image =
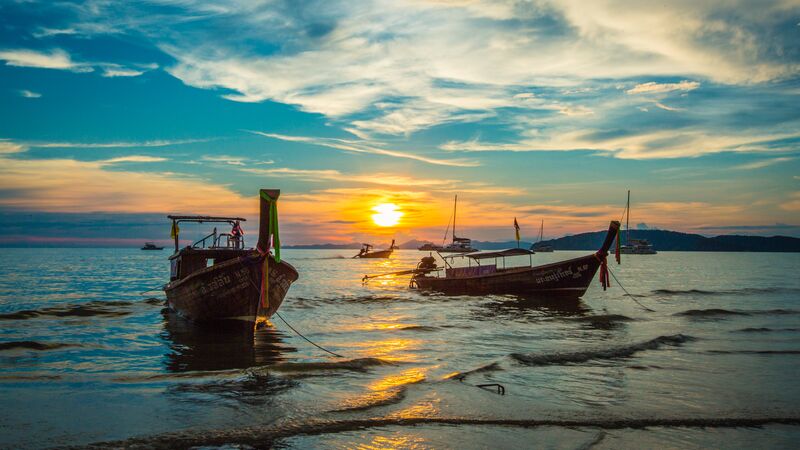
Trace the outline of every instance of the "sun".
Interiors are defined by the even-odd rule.
[[[376,213],[371,216],[375,224],[382,227],[388,227],[397,225],[403,214],[400,210],[399,212],[397,205],[390,203],[383,203],[385,204],[380,204],[372,208]]]

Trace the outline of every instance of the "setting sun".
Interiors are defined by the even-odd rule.
[[[397,225],[403,214],[402,212],[398,211],[398,207],[395,204],[389,203],[377,205],[371,209],[377,213],[372,215],[372,219],[378,226],[387,227]]]

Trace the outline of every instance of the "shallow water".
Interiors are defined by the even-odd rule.
[[[132,249],[0,249],[0,390],[0,447],[43,447],[93,444],[180,447],[230,444],[297,448],[490,447],[614,448],[627,447],[790,447],[800,438],[800,384],[796,380],[800,354],[800,254],[662,253],[655,255],[624,255],[623,265],[610,268],[647,311],[626,296],[615,281],[605,293],[596,281],[581,302],[548,304],[509,297],[447,297],[408,291],[408,278],[377,279],[362,287],[362,275],[410,268],[424,253],[400,250],[389,260],[352,260],[348,251],[285,250],[283,255],[301,274],[279,311],[282,317],[313,341],[346,358],[336,358],[306,343],[276,317],[272,326],[253,335],[202,331],[163,309],[163,293],[155,289],[168,277],[167,252],[144,252]],[[583,255],[584,251],[534,255],[537,264]]]

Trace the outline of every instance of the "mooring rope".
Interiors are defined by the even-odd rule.
[[[627,290],[619,280],[609,266],[607,270],[622,289],[625,293],[628,296],[636,303],[644,309],[650,312],[654,312],[656,311],[644,305],[640,302],[631,294]]]
[[[275,315],[281,319],[292,331],[309,343],[318,348],[330,354],[340,358],[345,358],[345,356],[339,354],[329,350],[315,343],[309,339],[297,330],[290,324],[275,310]],[[248,276],[248,280],[253,288],[257,290],[260,294],[261,291],[255,284]]]
[[[292,326],[276,311],[275,315],[279,318],[293,331],[299,336],[314,346],[330,354],[340,358],[345,358],[344,356],[329,350],[315,343],[306,337]]]

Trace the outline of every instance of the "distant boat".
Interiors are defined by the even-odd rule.
[[[456,232],[457,195],[456,194],[454,201],[453,223],[452,232],[452,243],[442,246],[438,251],[442,253],[467,253],[477,251],[471,245],[471,240],[468,238],[457,237]]]
[[[146,242],[142,248],[140,249],[143,250],[163,250],[164,247],[155,245],[153,242]]]
[[[628,195],[625,213],[626,218],[625,239],[625,243],[620,246],[619,250],[620,254],[657,254],[657,252],[647,239],[637,239],[629,238],[630,231],[629,230],[630,204],[630,190],[628,190]]]
[[[444,269],[437,266],[433,257],[425,257],[416,268],[404,273],[413,273],[412,285],[421,290],[439,292],[449,295],[515,294],[527,297],[540,297],[549,299],[572,300],[579,298],[585,293],[599,268],[605,264],[609,249],[620,227],[620,223],[612,220],[602,246],[596,253],[556,263],[535,266],[531,263],[527,266],[505,268],[505,258],[510,256],[533,255],[531,250],[516,248],[506,250],[447,256],[446,260],[460,257],[467,258],[470,262],[470,267],[454,267],[446,262]],[[503,268],[498,268],[497,259],[503,260]],[[494,259],[495,263],[481,262]],[[601,271],[601,277],[606,276],[606,272]],[[367,275],[364,279],[374,278]]]
[[[168,306],[181,316],[194,322],[211,324],[238,323],[253,328],[275,314],[292,283],[298,279],[298,273],[290,264],[280,258],[276,211],[276,203],[281,191],[261,189],[259,193],[260,207],[259,236],[256,248],[246,248],[239,222],[246,219],[238,217],[184,216],[167,216],[172,222],[172,235],[175,241],[175,253],[170,257],[171,267],[170,282],[164,286]],[[226,223],[232,226],[231,232],[218,234],[216,228],[208,235],[189,246],[179,249],[179,224],[184,222],[203,223]],[[275,255],[269,252],[275,242]],[[269,278],[262,285],[265,271]]]
[[[420,251],[440,251],[442,248],[442,246],[438,246],[432,243],[428,242],[417,248]]]
[[[542,220],[540,229],[540,233],[538,241],[531,246],[531,250],[538,253],[545,252],[554,252],[554,247],[550,244],[543,243],[543,220]]]
[[[395,244],[395,240],[393,240],[389,248],[384,250],[372,251],[373,246],[371,244],[363,243],[360,252],[356,255],[352,258],[389,258],[395,249],[399,249]]]

